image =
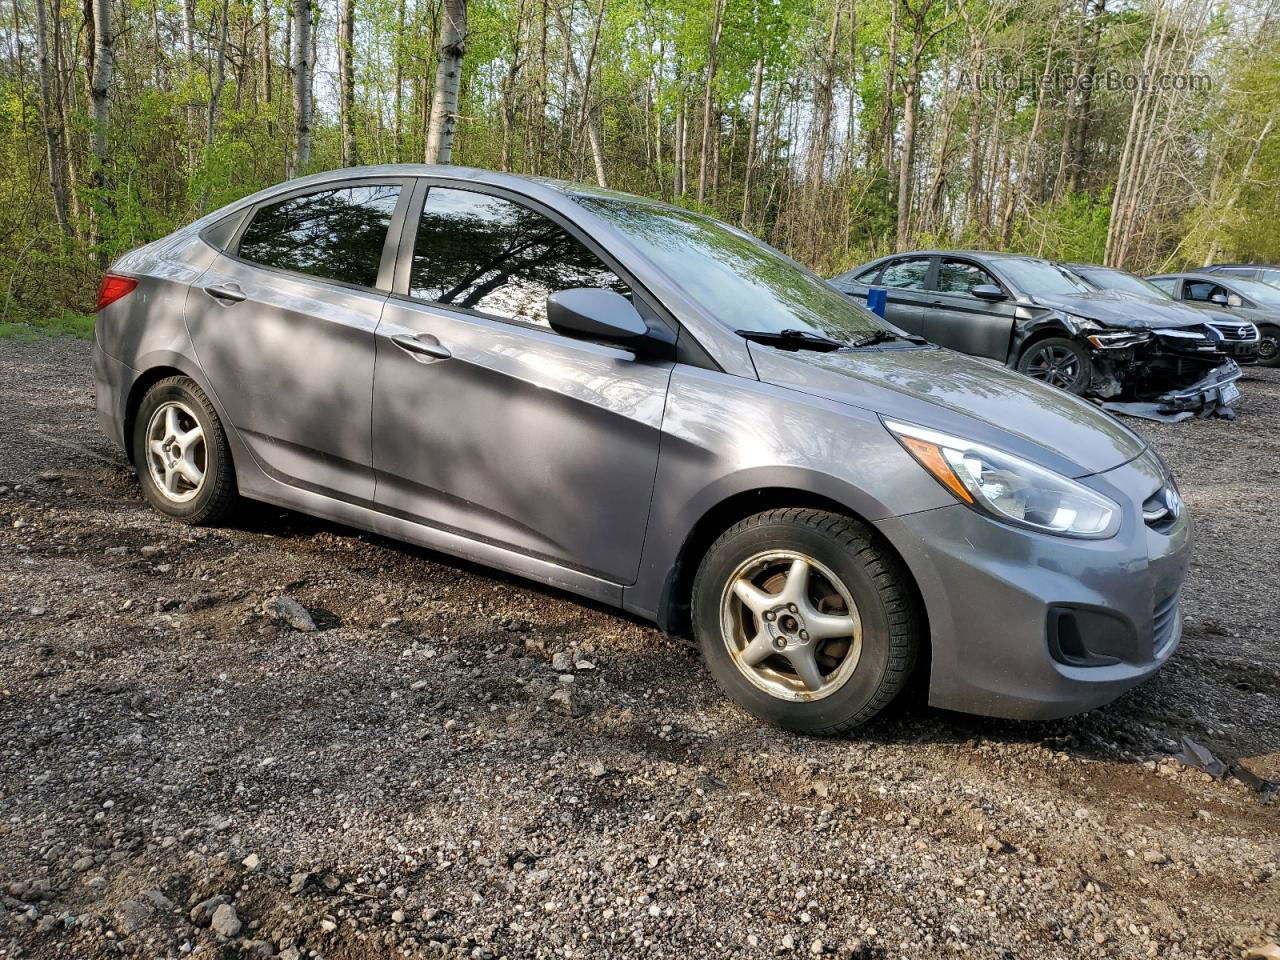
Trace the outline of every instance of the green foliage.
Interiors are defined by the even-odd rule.
[[[1110,219],[1110,196],[1094,197],[1085,193],[1075,193],[1065,197],[1059,202],[1046,205],[1017,223],[1012,249],[1035,254],[1051,259],[1087,263],[1101,263],[1104,259],[1108,226]]]
[[[64,312],[43,318],[35,318],[28,322],[0,322],[0,337],[27,341],[50,336],[69,336],[90,341],[93,337],[95,317],[91,314],[80,314]]]
[[[821,270],[835,271],[898,248],[932,245],[1006,248],[1077,260],[1102,261],[1135,99],[1131,92],[1096,90],[1082,122],[1065,88],[978,89],[960,86],[962,70],[1033,78],[1046,69],[1068,76],[1083,65],[1137,72],[1152,49],[1152,25],[1168,16],[1172,39],[1159,48],[1213,73],[1213,89],[1162,101],[1153,136],[1162,137],[1148,172],[1161,186],[1143,197],[1128,266],[1184,266],[1211,257],[1280,261],[1280,39],[1250,36],[1249,20],[1227,4],[1202,17],[1190,0],[1081,6],[1080,0],[931,0],[918,0],[726,0],[711,92],[705,200],[697,204],[714,0],[470,0],[454,160],[459,163],[569,179],[595,179],[587,131],[599,132],[608,186],[656,197],[739,223]],[[268,0],[271,59],[261,59],[262,0],[231,0],[225,82],[217,87],[216,49],[223,0],[196,0],[196,51],[181,49],[181,4],[113,4],[117,37],[107,164],[99,172],[92,160],[82,7],[61,3],[61,57],[72,208],[68,234],[55,224],[34,45],[32,0],[15,0],[24,42],[0,47],[0,323],[26,323],[90,309],[103,262],[288,175],[295,139],[285,0]],[[436,65],[440,8],[434,0],[356,0],[354,126],[362,162],[415,162],[421,158]],[[306,172],[336,167],[340,154],[336,89],[337,0],[314,0],[319,57],[312,157]],[[912,50],[923,43],[906,232],[898,236],[898,187]],[[764,63],[759,130],[749,135],[756,62]],[[676,120],[684,122],[685,158],[677,170]],[[1071,139],[1083,121],[1078,158]],[[598,44],[591,37],[602,10]]]

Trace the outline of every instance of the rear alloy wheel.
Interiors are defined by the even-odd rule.
[[[832,735],[851,728],[877,714],[900,692],[912,670],[921,638],[913,596],[898,562],[864,525],[846,516],[818,510],[791,507],[754,515],[730,528],[713,544],[700,566],[694,586],[694,630],[708,667],[726,693],[755,716],[790,730]]]
[[[134,465],[146,500],[161,513],[192,525],[215,523],[228,513],[238,496],[227,439],[211,403],[195,382],[186,377],[169,377],[151,387],[141,401],[134,420],[133,443]]]
[[[1258,347],[1258,361],[1259,365],[1270,367],[1280,367],[1280,327],[1266,325],[1258,327],[1260,339]]]
[[[1017,369],[1024,374],[1076,395],[1081,395],[1087,390],[1091,377],[1091,361],[1086,351],[1078,344],[1066,338],[1054,337],[1038,341],[1027,348],[1018,361]]]

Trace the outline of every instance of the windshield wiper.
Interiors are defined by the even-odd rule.
[[[887,329],[879,329],[854,341],[851,345],[855,348],[863,348],[894,340],[901,340],[912,343],[922,344],[928,342],[925,338],[914,335],[896,333]]]
[[[789,328],[779,331],[755,330],[736,330],[737,334],[745,339],[788,350],[809,350],[821,352],[828,352],[849,347],[848,343],[798,329]]]

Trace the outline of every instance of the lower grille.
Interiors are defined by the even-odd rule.
[[[1170,597],[1156,604],[1153,613],[1153,654],[1158,657],[1168,646],[1175,636],[1180,615],[1179,604],[1179,595],[1175,593]]]

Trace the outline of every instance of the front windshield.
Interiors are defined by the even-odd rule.
[[[1073,277],[1060,267],[1045,261],[1021,258],[1005,258],[997,257],[992,259],[992,263],[1018,287],[1031,295],[1041,294],[1050,295],[1060,294],[1071,295],[1090,292],[1088,287],[1082,282]]]
[[[731,329],[779,333],[785,330],[797,330],[845,342],[885,328],[876,316],[791,259],[740,230],[692,212],[614,198],[575,194],[573,200],[613,224],[680,288]]]
[[[1232,278],[1231,285],[1238,293],[1252,300],[1272,306],[1280,306],[1280,288],[1274,287],[1269,284],[1249,279],[1238,279]]]
[[[1079,271],[1085,279],[1101,289],[1127,292],[1155,299],[1168,300],[1173,299],[1169,294],[1152,283],[1144,279],[1120,270],[1104,269],[1089,269]]]

